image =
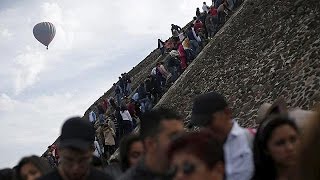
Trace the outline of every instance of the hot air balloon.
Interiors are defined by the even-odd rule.
[[[41,43],[47,47],[48,50],[48,46],[53,39],[55,35],[56,31],[54,25],[52,23],[48,22],[43,22],[36,24],[33,29],[33,33],[35,38]]]

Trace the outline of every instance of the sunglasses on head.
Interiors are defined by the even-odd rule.
[[[171,167],[169,171],[170,178],[171,177],[175,177],[176,175],[179,171],[180,169],[184,175],[190,175],[195,172],[196,166],[193,164],[189,162],[184,162],[182,166],[182,167],[175,166],[177,165]]]

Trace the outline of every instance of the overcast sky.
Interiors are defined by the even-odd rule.
[[[79,1],[69,0],[0,0],[0,117],[1,124],[0,135],[1,140],[0,149],[0,168],[15,166],[21,157],[32,154],[41,155],[59,134],[63,121],[70,116],[83,115],[84,111],[107,90],[122,72],[127,72],[147,56],[151,51],[157,47],[157,38],[166,39],[170,36],[170,24],[174,23],[183,26],[193,18],[197,6],[201,7],[203,1],[193,0],[84,0]],[[32,30],[34,25],[43,21],[52,22],[56,28],[56,35],[48,50],[33,37]]]

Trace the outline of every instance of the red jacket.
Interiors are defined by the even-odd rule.
[[[105,111],[107,111],[108,107],[108,103],[107,99],[104,99],[102,104]]]
[[[209,15],[216,16],[218,15],[218,12],[216,8],[212,7],[209,12],[211,14]]]
[[[180,43],[178,47],[179,56],[180,60],[181,69],[184,69],[182,70],[186,69],[187,65],[186,53],[184,49],[182,44]]]
[[[203,24],[200,20],[196,20],[195,24],[194,25],[195,32],[197,32],[197,33],[203,28]]]
[[[134,117],[136,114],[135,110],[135,106],[134,103],[129,103],[127,107],[129,112],[132,117]]]

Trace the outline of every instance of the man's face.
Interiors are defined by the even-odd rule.
[[[67,148],[65,149],[61,149],[60,152],[60,162],[59,168],[62,172],[65,177],[69,180],[80,180],[85,179],[88,174],[91,160],[92,160],[92,155],[93,151],[91,149],[86,151],[80,151]]]
[[[129,150],[128,154],[129,158],[129,165],[130,167],[134,166],[139,163],[140,158],[144,153],[144,147],[142,141],[135,141],[137,142],[133,142],[130,147]]]
[[[164,168],[167,168],[168,163],[167,160],[167,152],[170,141],[171,143],[172,138],[176,136],[178,134],[184,131],[183,125],[182,121],[176,120],[168,120],[166,121],[162,121],[160,124],[160,131],[158,135],[156,140],[157,142],[155,151],[159,159],[159,163],[161,163]]]
[[[224,140],[225,137],[226,139],[224,132],[226,126],[231,117],[229,116],[228,112],[224,111],[220,111],[212,114],[212,118],[208,128],[209,128],[218,139]]]

